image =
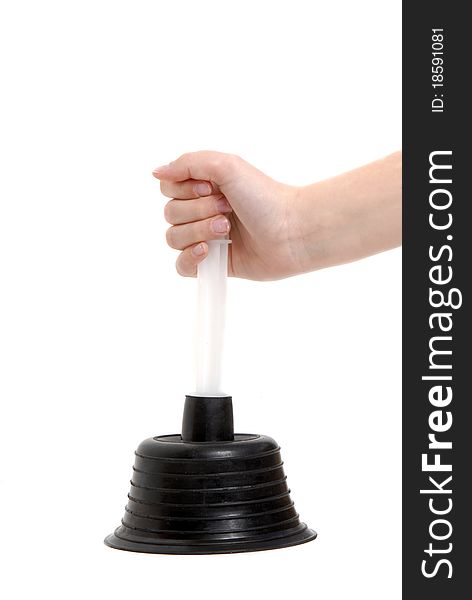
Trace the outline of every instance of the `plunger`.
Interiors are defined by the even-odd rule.
[[[227,272],[228,240],[208,241],[208,255],[198,267],[198,297],[196,351],[196,387],[194,393],[185,397],[182,430],[181,434],[156,436],[143,441],[136,450],[130,492],[121,525],[105,539],[105,544],[116,549],[139,552],[171,554],[205,554],[228,553],[273,549],[301,544],[315,539],[317,534],[301,522],[291,499],[278,444],[270,436],[234,433],[232,397],[221,391],[221,369]]]

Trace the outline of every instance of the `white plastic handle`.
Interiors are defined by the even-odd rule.
[[[221,388],[222,355],[223,350],[226,298],[228,254],[229,239],[208,241],[209,252],[206,258],[199,264],[197,276],[198,280],[197,317],[196,340],[196,395],[207,396],[216,396],[225,395]]]

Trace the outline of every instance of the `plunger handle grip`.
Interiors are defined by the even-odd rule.
[[[197,273],[198,283],[197,318],[196,347],[196,377],[195,394],[203,397],[226,395],[222,392],[221,385],[222,357],[224,333],[227,278],[228,248],[230,240],[212,240],[207,242],[209,250],[206,258],[199,264]]]

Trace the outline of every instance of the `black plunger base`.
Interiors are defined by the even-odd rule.
[[[269,550],[283,548],[302,544],[314,540],[317,536],[316,532],[308,528],[305,524],[301,524],[304,529],[297,534],[276,539],[264,540],[240,543],[222,543],[210,545],[193,545],[151,544],[140,541],[134,542],[130,540],[126,540],[119,537],[121,527],[105,538],[105,544],[110,547],[116,549],[134,552],[161,554],[186,555],[225,554]]]
[[[247,434],[235,434],[232,441],[195,442],[183,441],[181,435],[161,436],[148,439],[141,443],[136,454],[130,493],[121,526],[105,539],[105,544],[116,549],[138,552],[169,554],[210,554],[233,553],[273,549],[293,546],[314,540],[317,534],[300,521],[290,496],[278,445],[271,437]]]

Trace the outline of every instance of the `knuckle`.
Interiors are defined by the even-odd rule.
[[[164,217],[167,222],[172,223],[174,216],[173,206],[173,202],[169,201],[164,207]]]
[[[182,165],[186,165],[186,166],[190,164],[192,160],[192,157],[194,153],[190,152],[188,152],[180,155],[174,163],[178,163]]]
[[[175,266],[176,270],[179,275],[184,276],[184,273],[182,267],[181,260],[181,256],[179,256],[179,257],[176,261]]]
[[[213,167],[216,172],[223,172],[234,171],[237,166],[242,159],[238,156],[234,154],[218,153],[214,155],[213,162],[214,160]]]
[[[170,247],[175,249],[177,248],[175,238],[175,227],[171,227],[167,229],[166,234],[166,239],[167,243]]]
[[[228,164],[232,166],[237,166],[242,160],[242,159],[239,155],[233,154],[228,154],[227,157]]]
[[[191,268],[188,263],[188,257],[184,250],[179,256],[176,261],[175,266],[177,273],[182,276],[187,277],[191,276]]]
[[[212,166],[214,171],[217,172],[223,168],[224,168],[227,163],[227,157],[228,155],[221,153],[216,153],[212,156],[211,160]]]
[[[167,197],[170,197],[171,195],[169,191],[169,182],[161,180],[160,183],[160,188],[161,194]]]

